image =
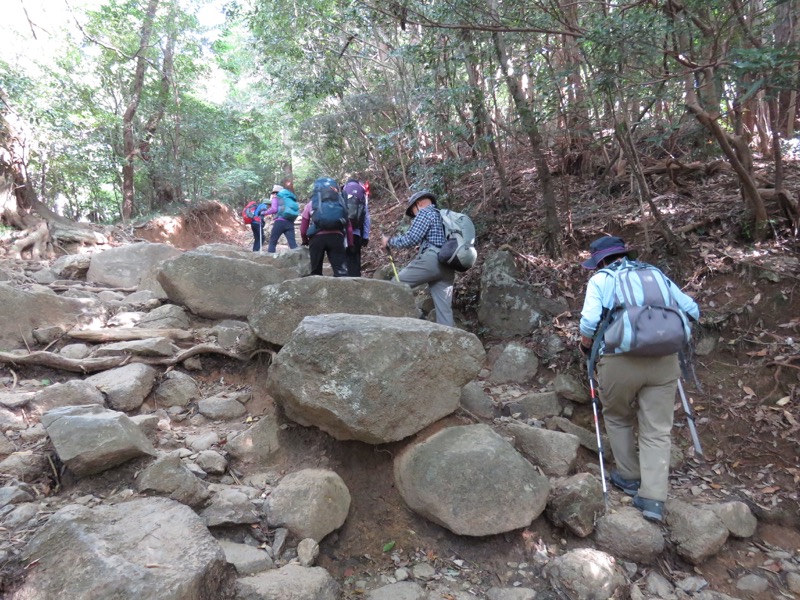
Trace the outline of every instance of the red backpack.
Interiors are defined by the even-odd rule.
[[[244,224],[251,224],[253,221],[255,216],[255,212],[258,205],[258,201],[251,201],[243,208],[242,215]]]

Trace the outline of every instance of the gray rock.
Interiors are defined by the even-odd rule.
[[[51,598],[134,598],[142,600],[217,600],[230,597],[234,569],[227,567],[222,549],[191,509],[170,499],[139,499],[108,506],[102,505],[92,509],[77,505],[70,505],[58,511],[36,533],[24,549],[23,559],[26,564],[36,563],[36,568],[30,568],[20,588],[10,595],[11,600],[43,600]]]
[[[615,594],[616,590],[625,584],[625,578],[617,566],[614,558],[606,553],[596,550],[587,548],[575,549],[551,560],[545,567],[544,572],[551,585],[569,597],[575,600],[607,600]]]
[[[574,424],[566,418],[554,416],[546,419],[546,424],[548,428],[552,428],[575,435],[579,438],[581,446],[599,455],[596,433],[595,431],[589,430]],[[603,433],[602,440],[605,459],[610,459],[609,443],[606,435]]]
[[[763,577],[753,574],[748,574],[738,579],[736,583],[736,589],[741,591],[759,594],[766,592],[769,588],[769,581]]]
[[[133,363],[107,370],[88,377],[85,381],[91,383],[104,393],[111,408],[123,411],[132,411],[137,409],[143,404],[145,397],[149,394],[153,387],[157,373],[156,369],[151,366],[139,363]]]
[[[459,535],[481,536],[499,533],[527,526],[544,511],[549,490],[549,482],[507,442],[486,425],[472,425],[446,428],[421,442],[414,443],[395,459],[394,468],[396,486],[404,500],[412,510]]]
[[[215,336],[218,344],[225,349],[244,354],[250,353],[257,349],[259,344],[260,340],[248,323],[244,321],[230,320],[225,320],[211,328],[211,334]]]
[[[665,541],[660,528],[656,525],[645,520],[637,509],[632,507],[622,507],[616,511],[603,516],[597,521],[595,537],[599,547],[616,557],[645,564],[652,564],[664,550]]]
[[[54,408],[66,406],[71,406],[95,404],[103,407],[105,400],[102,393],[91,381],[75,379],[66,382],[53,384],[36,393],[29,403],[31,410],[34,414],[40,415]]]
[[[54,409],[44,414],[41,419],[60,459],[74,473],[80,477],[100,472],[141,456],[156,455],[152,445],[137,426],[123,413],[108,410],[96,405],[68,407]]]
[[[172,499],[192,507],[201,505],[208,499],[209,493],[203,484],[181,461],[176,455],[166,455],[160,457],[139,474],[136,481],[137,489],[141,492],[154,492],[158,494],[168,495]]]
[[[308,568],[297,565],[289,564],[279,569],[267,571],[251,577],[240,578],[237,583],[236,600],[337,600],[339,596],[339,586],[326,570],[320,567],[312,567]]]
[[[83,359],[89,356],[92,351],[92,347],[84,343],[72,343],[64,346],[58,351],[63,357],[79,360]]]
[[[87,281],[111,287],[129,288],[138,286],[145,277],[156,269],[166,260],[180,255],[182,252],[167,244],[142,243],[138,244],[128,244],[93,254],[86,277]]]
[[[396,441],[413,434],[454,411],[458,406],[462,387],[476,376],[485,357],[484,348],[476,336],[458,329],[426,322],[418,319],[338,314],[305,317],[295,331],[290,342],[281,349],[268,372],[267,387],[274,399],[281,404],[289,418],[305,426],[316,426],[339,440],[354,439],[373,444]]]
[[[220,438],[216,432],[211,431],[196,435],[191,435],[187,436],[186,441],[187,446],[194,452],[200,452],[209,449],[220,442]]]
[[[152,310],[141,318],[136,326],[141,328],[154,329],[190,329],[190,321],[183,307],[172,304],[165,304]]]
[[[690,594],[694,594],[709,586],[708,585],[708,581],[701,577],[693,576],[689,576],[676,582],[676,587],[685,592]]]
[[[305,538],[298,543],[297,551],[298,559],[301,565],[305,567],[313,566],[314,563],[319,554],[320,549],[318,543],[313,539],[309,538]]]
[[[548,501],[546,512],[548,518],[556,527],[565,527],[579,537],[586,537],[592,533],[596,518],[603,513],[604,507],[601,482],[593,476],[587,473],[580,473],[568,478],[555,480],[552,484],[552,488]]]
[[[433,579],[436,575],[436,571],[433,566],[426,562],[416,563],[412,568],[412,573],[414,578],[418,580],[425,581]]]
[[[335,472],[321,469],[306,469],[287,475],[273,490],[269,499],[269,512],[268,519],[271,526],[280,526],[289,529],[297,538],[310,538],[318,542],[331,532],[342,526],[348,515],[351,499],[349,491],[343,481]]]
[[[510,342],[505,347],[500,355],[493,364],[489,381],[496,384],[503,383],[527,383],[535,377],[538,369],[538,359],[532,350],[516,342]]]
[[[241,464],[246,465],[257,465],[261,466],[270,464],[275,460],[280,447],[278,437],[279,425],[274,415],[265,415],[247,430],[229,438],[225,447],[227,453]]]
[[[251,575],[271,569],[275,566],[269,554],[263,550],[244,544],[230,542],[222,540],[219,542],[225,554],[226,561],[234,566],[238,574],[244,576]]]
[[[8,505],[30,502],[34,501],[34,496],[32,495],[30,486],[12,485],[10,484],[0,488],[0,509]]]
[[[205,253],[192,251],[166,261],[162,264],[156,278],[171,301],[186,307],[194,314],[213,319],[246,317],[250,311],[256,294],[265,286],[278,283],[296,277],[294,273],[271,266],[258,264],[250,260],[223,257]]]
[[[494,587],[487,590],[486,594],[487,600],[536,600],[537,595],[535,590],[528,588],[502,588]]]
[[[158,429],[158,424],[160,420],[158,415],[153,414],[147,415],[135,415],[130,417],[133,422],[138,426],[148,439],[154,442]]]
[[[84,279],[88,271],[90,265],[91,257],[86,254],[68,254],[58,257],[51,265],[51,269],[59,279]]]
[[[50,472],[49,462],[47,456],[41,452],[23,451],[20,451],[12,453],[0,462],[0,475],[5,475],[20,481],[32,481],[37,479]]]
[[[180,371],[172,370],[166,374],[153,393],[153,399],[159,407],[183,407],[188,405],[190,401],[198,399],[200,395],[199,387],[194,378],[187,374]]]
[[[50,289],[48,293],[25,291],[11,285],[0,283],[0,306],[2,306],[3,317],[0,321],[0,348],[4,349],[35,346],[36,342],[33,336],[33,330],[51,327],[61,327],[67,329],[84,324],[94,319],[104,316],[105,310],[96,299],[74,299],[55,295]]]
[[[581,404],[586,404],[590,403],[591,399],[588,391],[583,384],[571,375],[564,373],[560,373],[556,377],[553,383],[554,391],[559,397]]]
[[[244,415],[247,411],[243,404],[237,399],[239,395],[232,397],[225,395],[219,395],[198,401],[198,411],[204,416],[213,420],[230,420],[238,418]]]
[[[94,356],[100,357],[111,356],[120,356],[128,354],[136,356],[170,357],[177,353],[178,349],[169,338],[163,337],[156,337],[147,339],[126,341],[106,344],[97,348],[94,352]]]
[[[648,594],[655,596],[659,598],[670,599],[674,598],[674,587],[665,577],[655,571],[650,570],[645,579],[645,589]]]
[[[489,419],[494,416],[494,408],[492,400],[489,395],[484,392],[483,387],[479,382],[474,381],[467,384],[462,388],[460,402],[462,407],[480,418]]]
[[[800,574],[793,572],[787,572],[786,577],[787,587],[789,591],[798,596],[800,596]]]
[[[16,446],[12,441],[7,438],[5,434],[0,433],[0,458],[4,458],[8,456],[17,450]]]
[[[2,521],[4,526],[8,529],[13,530],[26,525],[37,517],[39,510],[38,505],[31,502],[17,504],[9,514],[4,517]]]
[[[207,473],[214,475],[220,475],[226,472],[228,464],[226,459],[220,454],[212,450],[205,450],[200,452],[195,461],[200,468]]]
[[[50,326],[52,327],[37,328],[32,330],[32,334],[36,342],[41,345],[45,346],[61,338],[65,334],[65,329],[60,326]]]
[[[534,464],[540,467],[546,475],[559,477],[568,475],[573,469],[577,460],[577,453],[580,443],[578,437],[571,434],[533,427],[517,423],[508,424],[508,430],[515,439],[515,444],[522,454]]]
[[[541,419],[558,415],[561,413],[561,404],[555,392],[548,392],[538,393],[534,392],[520,396],[513,401],[508,403],[508,408],[513,415],[519,413],[521,419],[529,419],[534,418]]]
[[[729,532],[727,528],[717,515],[710,510],[694,506],[678,500],[669,500],[666,505],[666,522],[670,529],[670,538],[676,543],[678,554],[693,564],[699,564],[708,558],[718,553],[728,538]]]
[[[375,315],[387,317],[417,317],[411,288],[394,283],[364,278],[307,277],[300,279],[294,279],[262,288],[255,297],[248,320],[255,333],[267,342],[281,346],[287,344],[295,329],[305,317],[322,314],[343,313],[358,315]],[[275,306],[280,306],[280,318],[275,318]]]
[[[367,593],[366,600],[428,600],[429,597],[426,591],[417,583],[405,581],[391,584],[378,588]]]
[[[259,522],[259,515],[250,499],[243,492],[233,489],[224,489],[213,496],[210,504],[199,512],[208,527],[226,525],[249,524]]]
[[[757,527],[757,520],[750,509],[745,503],[738,501],[716,504],[711,504],[706,507],[716,514],[728,529],[731,535],[740,538],[745,538],[753,536]]]

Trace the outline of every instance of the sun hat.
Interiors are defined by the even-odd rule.
[[[619,255],[627,255],[633,258],[636,252],[627,246],[622,238],[613,236],[607,236],[594,240],[590,245],[591,257],[580,265],[587,269],[595,269],[602,260],[610,256]]]
[[[275,184],[272,189],[272,193],[276,193],[282,191],[284,188],[282,186]]]
[[[405,213],[408,217],[413,217],[412,207],[416,204],[416,202],[424,198],[429,198],[435,206],[436,204],[436,196],[429,190],[422,190],[417,192],[410,197],[408,201],[407,206]]]

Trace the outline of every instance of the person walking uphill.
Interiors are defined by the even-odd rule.
[[[244,209],[247,210],[249,222],[254,239],[252,252],[259,252],[263,249],[265,235],[264,234],[264,225],[265,219],[263,215],[268,209],[268,205],[264,202],[258,203],[252,202]],[[252,214],[250,214],[250,207],[256,204],[252,209]]]
[[[350,178],[341,189],[348,211],[348,216],[353,228],[354,244],[348,247],[346,261],[349,277],[361,277],[361,249],[367,246],[369,240],[371,220],[368,206],[369,186],[368,182],[362,184],[358,179]]]
[[[599,356],[597,371],[602,412],[616,468],[610,475],[610,483],[633,498],[633,504],[649,520],[660,522],[664,517],[664,507],[667,497],[674,401],[680,372],[678,353],[690,340],[689,320],[699,319],[699,305],[660,271],[649,264],[633,260],[635,254],[621,238],[608,236],[594,241],[590,244],[591,257],[581,264],[586,269],[600,269],[588,281],[580,322],[580,349],[587,357]],[[633,425],[638,421],[638,455]]]
[[[419,245],[418,254],[398,275],[400,281],[412,287],[427,283],[435,306],[437,323],[453,327],[452,298],[455,270],[439,262],[438,253],[446,240],[441,216],[436,207],[436,197],[431,191],[423,190],[412,195],[407,204],[406,215],[414,218],[411,227],[404,235],[390,237],[382,236],[382,247],[387,250],[392,247],[399,248],[409,248]]]
[[[326,253],[335,277],[344,277],[348,276],[346,264],[346,249],[353,246],[353,228],[347,216],[347,209],[336,181],[328,177],[315,180],[311,196],[302,213],[300,231],[303,244],[309,246],[311,269],[311,275],[322,275],[323,261]]]
[[[268,252],[272,253],[276,252],[277,242],[282,235],[285,237],[290,249],[294,249],[298,246],[295,239],[294,222],[299,214],[299,206],[296,198],[293,192],[278,185],[274,185],[271,195],[271,205],[269,209],[265,211],[264,217],[271,215],[276,215],[272,227],[268,244]]]

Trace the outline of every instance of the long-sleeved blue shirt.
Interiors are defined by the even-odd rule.
[[[615,277],[613,273],[601,269],[589,279],[580,321],[580,334],[587,337],[593,338],[602,318],[604,308],[613,310],[616,301],[615,292]],[[677,285],[664,275],[668,287],[661,287],[666,301],[672,296],[680,309],[694,320],[699,319],[699,307],[693,299],[681,291]],[[623,269],[629,261],[624,256],[618,269]],[[638,294],[641,298],[641,289],[633,291],[634,295]]]
[[[408,248],[420,245],[420,253],[430,247],[441,248],[446,240],[441,215],[434,205],[430,205],[419,210],[413,221],[409,230],[405,234],[391,237],[388,242],[389,247]]]

